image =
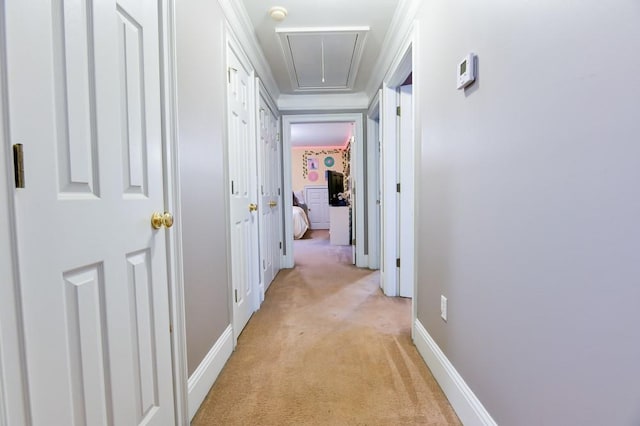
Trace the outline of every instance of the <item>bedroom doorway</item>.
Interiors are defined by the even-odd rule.
[[[283,115],[283,180],[284,194],[291,194],[284,197],[284,211],[296,212],[284,216],[284,240],[283,267],[292,268],[295,264],[294,254],[295,250],[294,237],[304,237],[306,233],[300,231],[300,216],[306,216],[307,227],[314,231],[318,228],[325,228],[328,220],[328,238],[340,236],[340,244],[349,247],[351,260],[356,266],[367,267],[368,263],[364,244],[358,244],[358,241],[365,241],[365,214],[364,149],[363,114],[347,114]],[[341,175],[343,182],[343,191],[339,193],[340,201],[338,206],[329,206],[329,190],[326,178],[333,173]],[[316,199],[314,188],[326,188],[325,200]],[[326,210],[328,217],[317,218],[316,214]],[[307,237],[319,237],[321,233],[310,232]],[[356,190],[361,182],[363,191]],[[309,220],[310,216],[314,221],[313,227]],[[331,233],[332,216],[334,225]],[[295,142],[301,138],[304,142]],[[336,240],[329,243],[337,244]]]

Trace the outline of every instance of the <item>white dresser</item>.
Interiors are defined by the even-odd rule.
[[[346,206],[329,206],[330,214],[330,243],[333,245],[350,245],[350,207]]]

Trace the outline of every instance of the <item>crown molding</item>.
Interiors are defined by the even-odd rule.
[[[278,100],[278,107],[281,111],[304,110],[335,110],[366,110],[369,104],[369,98],[366,93],[362,92],[356,92],[358,93],[342,94],[303,95],[299,94],[294,95],[286,94],[281,94]]]
[[[217,0],[227,20],[228,24],[255,70],[256,74],[261,80],[272,99],[278,99],[280,95],[280,91],[273,76],[271,69],[255,34],[255,31],[242,1],[234,0]]]
[[[373,99],[381,85],[393,62],[398,60],[396,56],[403,53],[402,47],[410,36],[413,22],[419,9],[422,4],[422,0],[400,0],[393,17],[381,48],[381,53],[377,60],[370,78],[366,87],[366,92],[369,98]]]

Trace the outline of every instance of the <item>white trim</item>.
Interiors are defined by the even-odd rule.
[[[420,114],[420,80],[419,76],[420,70],[419,55],[420,25],[417,20],[413,25],[411,52],[413,94],[413,103],[412,114],[413,112],[414,154],[413,168],[414,174],[414,226],[417,218],[421,217],[419,210],[419,198],[421,181],[418,178],[418,171],[420,170],[421,158],[421,142],[422,140]],[[418,283],[417,265],[418,259],[418,245],[419,241],[414,240],[414,257],[412,313],[412,323],[417,320]],[[412,338],[414,338],[414,329],[412,326]],[[416,229],[414,227],[414,236]]]
[[[188,380],[188,411],[190,421],[194,417],[220,373],[222,369],[232,354],[234,345],[233,340],[233,332],[232,327],[230,324],[218,339]]]
[[[401,47],[404,44],[408,34],[410,34],[412,23],[419,9],[422,4],[422,0],[400,0],[393,17],[380,50],[381,54],[378,58],[366,87],[366,92],[369,98],[373,97],[384,79],[387,70],[393,69],[392,63],[397,51],[402,51]]]
[[[0,207],[0,287],[0,425],[5,426],[31,424],[30,418],[26,374],[24,363],[24,335],[21,317],[19,285],[18,260],[14,196],[13,167],[11,142],[9,130],[5,48],[6,44],[4,30],[0,30]],[[5,8],[0,8],[0,28],[5,28]]]
[[[227,20],[229,26],[231,30],[235,35],[242,49],[247,55],[257,76],[260,78],[273,99],[278,99],[280,92],[268,62],[261,48],[254,29],[247,12],[242,1],[232,0],[217,0]]]
[[[263,266],[263,261],[264,249],[263,245],[265,237],[263,233],[264,225],[262,211],[265,207],[262,202],[263,198],[260,188],[262,184],[263,171],[263,163],[260,159],[262,146],[261,141],[261,123],[260,119],[261,99],[264,99],[268,109],[270,104],[265,100],[269,98],[268,93],[263,94],[262,91],[264,87],[259,78],[254,76],[254,105],[255,109],[254,132],[254,138],[256,157],[256,202],[259,207],[257,216],[258,226],[257,245],[258,243],[258,285],[253,294],[253,312],[259,310],[265,294],[265,278]]]
[[[355,149],[351,152],[355,157],[357,166],[355,172],[355,179],[359,182],[358,187],[364,186],[363,181],[364,177],[363,173],[364,155],[363,143],[364,139],[363,114],[359,113],[340,113],[336,114],[318,114],[282,115],[283,149],[283,194],[292,194],[292,182],[291,169],[292,165],[290,128],[291,124],[298,123],[331,122],[355,122],[354,131]],[[283,243],[287,253],[282,255],[282,265],[285,269],[294,267],[293,246],[293,227],[291,215],[284,213],[285,230]],[[356,241],[364,241],[364,207],[356,208]],[[356,244],[357,267],[367,267],[368,260],[364,252],[364,244]],[[286,195],[283,200],[284,212],[292,212],[292,197]],[[364,206],[364,191],[356,190],[355,206]]]
[[[396,266],[396,260],[398,252],[397,235],[397,196],[396,185],[398,181],[397,172],[397,161],[396,138],[397,134],[396,111],[396,89],[384,86],[381,93],[380,129],[381,135],[381,174],[382,178],[381,189],[381,284],[385,295],[393,297],[398,295],[398,270]]]
[[[399,218],[398,213],[398,198],[395,184],[401,180],[397,162],[398,158],[398,125],[396,111],[398,103],[396,88],[402,84],[412,70],[414,45],[417,26],[412,25],[408,34],[404,37],[401,50],[397,51],[392,62],[391,67],[386,73],[380,97],[380,130],[382,137],[382,168],[381,173],[383,177],[382,188],[381,235],[381,283],[384,293],[388,296],[399,296],[399,273],[396,263],[399,251],[398,235],[412,235],[414,228],[410,225],[410,231],[402,228],[398,231]],[[419,135],[416,131],[417,127],[415,107],[413,112],[414,138],[414,146]],[[415,298],[415,269],[412,274],[414,284],[414,296]],[[415,172],[413,186],[415,192]],[[416,158],[414,155],[414,173]]]
[[[260,95],[264,100],[267,104],[267,105],[271,110],[273,114],[276,118],[279,118],[279,111],[276,103],[271,96],[264,85],[263,81],[258,77],[256,77],[258,81],[259,85],[258,90]]]
[[[366,148],[367,166],[367,208],[368,228],[367,232],[368,238],[368,267],[371,269],[379,269],[380,257],[380,222],[379,211],[380,207],[378,200],[380,181],[379,130],[379,119],[376,120],[367,115],[367,144]],[[376,96],[375,104],[379,107],[378,99]]]
[[[380,89],[377,89],[375,95],[372,99],[368,107],[367,114],[368,117],[375,120],[380,118],[380,98],[381,96]]]
[[[354,253],[355,253],[355,265],[358,267],[368,267],[369,262],[368,257],[365,253],[365,235],[367,231],[365,228],[365,212],[367,209],[365,204],[366,194],[365,190],[366,186],[364,170],[365,160],[365,138],[363,118],[363,114],[356,114],[353,139],[351,146],[351,158],[353,166],[351,168],[351,175],[356,179],[352,181],[351,187],[352,197],[355,193],[355,233],[354,237],[356,241]]]
[[[417,318],[414,323],[414,342],[420,354],[436,379],[463,424],[468,425],[479,425],[492,426],[497,424],[483,405],[430,335]]]
[[[182,242],[182,230],[181,221],[179,148],[177,130],[177,116],[176,107],[177,103],[175,27],[175,0],[166,0],[161,3],[161,56],[163,73],[162,90],[162,106],[165,159],[164,169],[165,189],[165,211],[172,212],[177,219],[167,237],[167,258],[170,313],[170,321],[172,325],[171,341],[175,418],[176,424],[188,424],[188,416],[186,320],[185,314]]]
[[[338,27],[276,27],[274,31],[278,34],[283,33],[315,33],[338,32],[366,32],[370,30],[370,26],[342,26]]]
[[[292,116],[281,115],[282,129],[282,175],[283,189],[282,194],[283,218],[284,228],[281,255],[281,268],[294,268],[293,243],[293,227],[291,215],[287,213],[292,211],[293,204],[291,196],[283,196],[286,194],[292,194],[292,160],[290,130]]]
[[[366,93],[362,92],[355,92],[357,93],[341,94],[303,95],[299,94],[294,95],[284,94],[280,95],[278,102],[278,108],[283,111],[318,110],[324,111],[351,110],[355,109],[360,110],[367,109],[369,102],[369,98]]]

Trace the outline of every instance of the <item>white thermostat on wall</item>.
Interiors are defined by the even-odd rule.
[[[470,84],[475,80],[476,76],[476,56],[474,53],[470,53],[465,56],[463,60],[459,63],[457,71],[457,88],[460,89],[464,88]]]

